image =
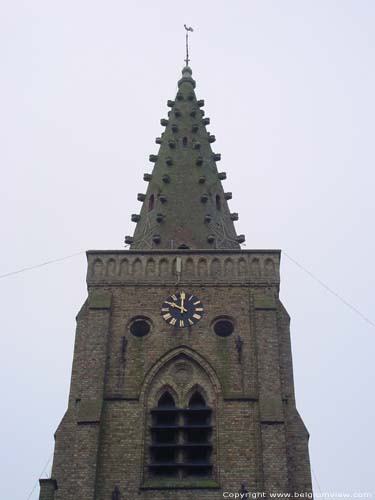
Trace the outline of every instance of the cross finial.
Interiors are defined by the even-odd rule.
[[[187,67],[189,64],[190,59],[189,58],[189,32],[193,32],[193,28],[192,27],[188,27],[185,23],[184,26],[184,27],[186,31],[186,57],[185,62]]]

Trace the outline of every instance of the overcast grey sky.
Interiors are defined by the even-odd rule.
[[[226,190],[234,192],[231,209],[241,214],[236,230],[247,235],[247,248],[281,248],[374,321],[374,233],[375,1],[358,0],[277,0],[180,2],[63,0],[2,1],[0,14],[1,99],[0,200],[2,251],[0,274],[86,249],[122,249],[124,235],[134,231],[129,215],[139,210],[136,194],[144,191],[143,173],[152,170],[147,157],[158,150],[153,139],[161,133],[160,119],[167,114],[166,100],[174,98],[184,58],[184,22],[194,27],[190,57],[198,97],[206,100],[206,115],[211,118],[210,131],[216,135],[215,151],[222,153],[221,169],[227,171]],[[292,339],[298,408],[310,432],[310,451],[313,470],[323,491],[375,491],[374,464],[374,365],[375,329],[283,256],[281,297],[292,318]],[[85,277],[86,261],[84,255],[0,280],[1,314],[1,499],[26,500],[53,449],[53,434],[66,408],[74,340],[75,316],[86,297]],[[38,499],[38,487],[30,498]]]

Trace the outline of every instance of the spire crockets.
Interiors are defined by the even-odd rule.
[[[225,193],[221,183],[227,176],[223,171],[219,173],[216,164],[220,159],[220,154],[213,153],[211,146],[216,137],[207,132],[206,127],[209,123],[209,118],[204,118],[203,100],[197,100],[194,90],[195,84],[190,67],[186,66],[182,71],[182,77],[178,83],[178,90],[175,101],[168,101],[168,105],[171,109],[168,114],[168,119],[161,119],[161,125],[167,128],[155,142],[161,146],[157,155],[150,155],[150,161],[154,163],[152,174],[144,174],[144,180],[149,183],[146,194],[138,194],[138,200],[143,203],[140,214],[132,214],[132,220],[137,223],[133,237],[127,236],[124,241],[133,249],[141,250],[158,249],[238,249],[245,239],[243,235],[237,236],[233,222],[238,219],[238,214],[229,212],[227,201],[232,197],[232,193]]]

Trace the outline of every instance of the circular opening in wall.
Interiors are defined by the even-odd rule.
[[[223,318],[218,318],[214,320],[213,327],[215,334],[221,337],[227,337],[229,336],[233,333],[234,329],[234,324],[232,320],[230,318],[222,317]]]
[[[137,337],[143,337],[147,335],[150,331],[151,329],[151,325],[150,321],[146,318],[142,317],[136,317],[138,318],[133,318],[130,324],[130,330],[131,334]]]

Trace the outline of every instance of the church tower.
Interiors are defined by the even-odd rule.
[[[233,196],[221,186],[227,174],[217,169],[220,155],[211,148],[216,139],[206,128],[210,121],[203,111],[204,101],[196,98],[194,81],[190,67],[184,66],[175,101],[168,101],[168,118],[160,120],[165,131],[156,140],[160,150],[149,157],[153,170],[143,175],[148,189],[137,196],[141,204],[140,213],[130,216],[136,224],[134,235],[125,239],[129,250],[88,250],[88,298],[77,315],[77,328],[68,408],[55,434],[55,450],[51,479],[41,479],[40,500],[205,500],[229,498],[228,493],[243,493],[242,498],[254,498],[255,493],[269,499],[271,493],[312,493],[308,448],[308,433],[297,411],[295,402],[288,314],[279,299],[280,250],[244,250],[239,246],[245,239],[233,228],[239,214],[230,212],[227,201]]]

